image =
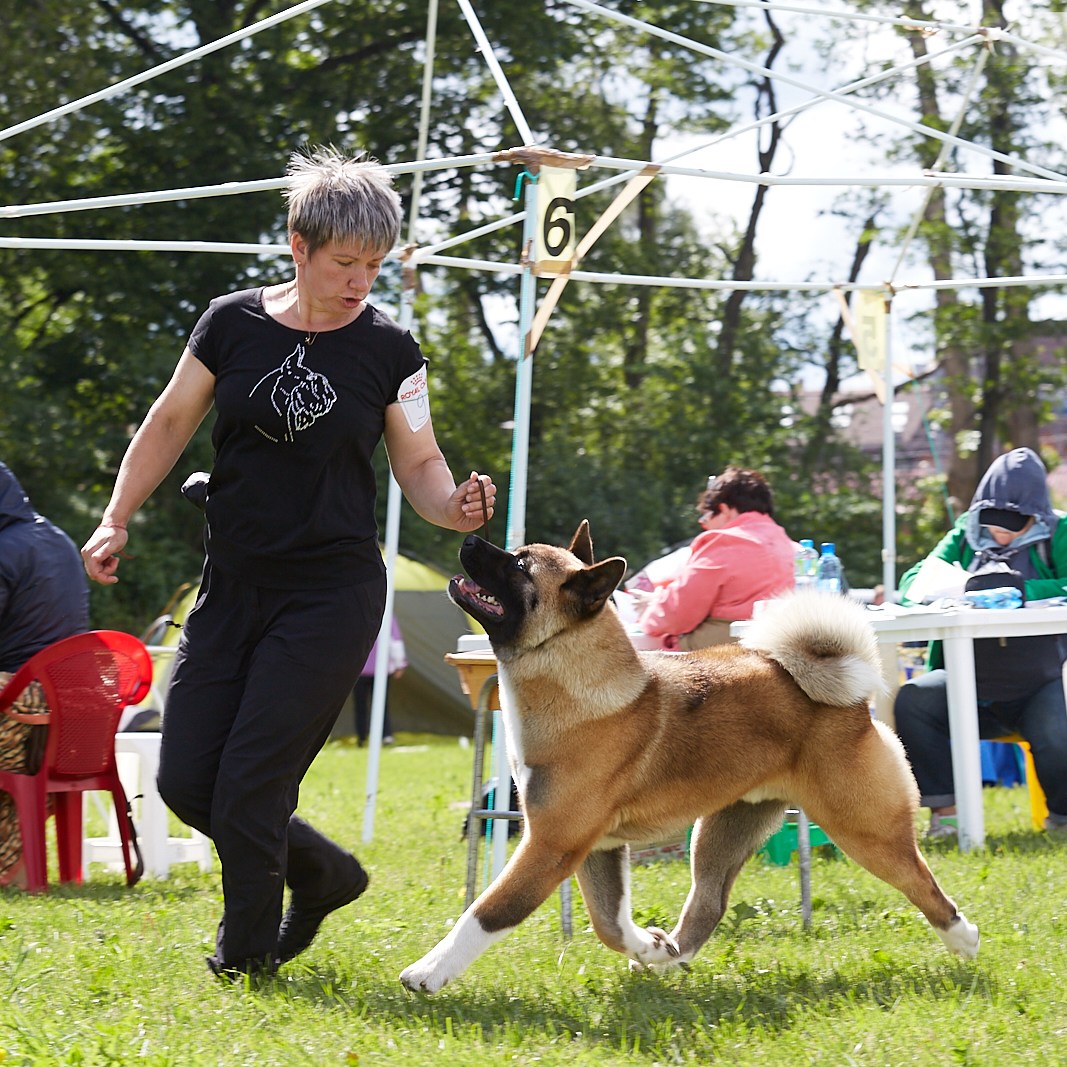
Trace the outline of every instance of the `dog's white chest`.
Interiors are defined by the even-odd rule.
[[[522,731],[521,723],[516,708],[516,703],[511,697],[505,673],[501,671],[498,678],[501,712],[509,761],[519,794],[523,796],[531,771],[524,758]]]

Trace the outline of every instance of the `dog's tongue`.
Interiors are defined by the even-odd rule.
[[[493,614],[503,614],[503,609],[496,599],[476,583],[463,576],[455,576],[459,593],[478,602],[481,607]]]

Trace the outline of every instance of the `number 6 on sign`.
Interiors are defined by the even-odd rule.
[[[540,169],[537,185],[537,203],[538,219],[537,244],[535,260],[537,268],[551,271],[569,263],[574,255],[576,246],[574,200],[576,185],[576,175],[573,169],[544,167]]]

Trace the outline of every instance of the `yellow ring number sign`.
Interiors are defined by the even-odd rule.
[[[537,243],[535,260],[537,268],[551,272],[570,262],[574,255],[576,247],[575,191],[576,187],[576,173],[574,169],[541,166],[537,183],[537,206],[538,216]]]

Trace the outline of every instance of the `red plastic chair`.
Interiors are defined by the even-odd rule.
[[[40,769],[34,775],[0,771],[0,787],[14,798],[19,819],[28,891],[47,891],[46,823],[49,796],[53,796],[60,881],[82,882],[82,792],[99,790],[111,793],[118,821],[128,885],[134,884],[140,875],[133,862],[136,845],[131,830],[127,799],[117,772],[114,739],[124,707],[142,701],[150,688],[152,673],[151,658],[143,643],[133,635],[101,629],[62,639],[31,657],[0,691],[0,713],[22,722],[48,725],[47,741]],[[12,704],[35,679],[43,686],[50,712],[46,715],[28,715],[13,711]]]

